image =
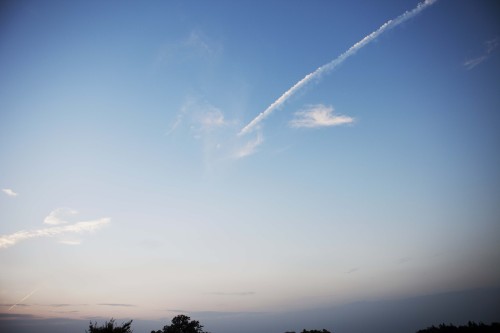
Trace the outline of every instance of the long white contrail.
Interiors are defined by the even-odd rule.
[[[15,304],[14,304],[6,311],[11,311],[11,310],[22,302],[29,298],[30,297],[37,291],[38,291],[38,288],[35,289],[30,293],[24,297],[19,301]]]
[[[240,136],[251,132],[258,124],[289,99],[293,95],[312,80],[318,78],[322,75],[331,71],[363,47],[375,39],[386,31],[395,27],[407,20],[415,16],[428,7],[435,3],[438,0],[425,0],[417,5],[414,9],[407,11],[393,20],[389,20],[376,30],[365,37],[339,56],[330,62],[318,68],[314,71],[308,74],[289,89],[270,105],[266,110],[262,112],[243,128],[241,130],[238,134]]]

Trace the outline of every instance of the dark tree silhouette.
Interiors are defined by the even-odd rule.
[[[121,326],[115,326],[115,321],[112,317],[109,322],[107,320],[102,326],[98,327],[96,322],[94,323],[90,322],[88,332],[86,329],[86,332],[91,333],[132,333],[133,331],[131,327],[132,320],[129,321],[124,323],[123,322]]]
[[[469,321],[467,325],[461,326],[448,325],[444,324],[440,324],[438,327],[432,326],[422,330],[420,330],[416,333],[496,333],[500,332],[500,323],[493,323],[489,325],[482,323],[477,324],[477,323]]]
[[[319,330],[310,330],[302,329],[304,330],[300,333],[331,333],[331,332],[325,329]],[[288,332],[284,332],[287,333],[295,333],[295,331],[290,331]]]
[[[203,330],[203,326],[198,322],[200,321],[192,320],[189,316],[183,315],[178,315],[171,320],[171,325],[165,325],[162,330],[155,331],[151,331],[151,333],[210,333]]]

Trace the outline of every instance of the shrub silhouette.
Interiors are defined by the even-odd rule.
[[[444,324],[440,324],[438,327],[432,326],[422,330],[417,331],[417,333],[496,333],[500,332],[500,323],[493,323],[489,325],[482,323],[477,324],[477,323],[469,321],[467,325],[461,326],[448,325]]]
[[[203,325],[200,325],[199,321],[193,320],[188,316],[184,315],[178,315],[171,320],[171,325],[165,325],[162,330],[155,331],[151,331],[151,333],[210,333],[203,330]]]
[[[129,321],[124,323],[123,322],[121,326],[115,326],[115,321],[112,317],[109,322],[107,320],[102,326],[98,327],[96,322],[94,323],[90,322],[89,327],[88,333],[132,333],[133,331],[131,327],[132,320]]]
[[[325,329],[319,330],[310,330],[302,329],[304,330],[300,333],[331,333],[331,332]],[[287,333],[295,333],[294,331],[290,331],[288,332],[284,332]]]

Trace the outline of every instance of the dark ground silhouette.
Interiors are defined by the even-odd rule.
[[[416,333],[500,333],[500,323],[495,322],[488,325],[483,323],[477,323],[469,321],[467,325],[459,326],[441,324],[438,326],[433,326],[417,331]],[[171,321],[171,325],[166,325],[160,330],[152,330],[151,333],[210,333],[203,330],[203,324],[202,326],[198,320],[191,320],[190,316],[182,315],[176,315]],[[120,326],[116,326],[114,318],[100,326],[95,323],[90,322],[88,333],[133,333],[131,326],[132,320],[125,322]],[[325,329],[319,330],[316,329],[310,330],[303,329],[300,333],[334,333]],[[294,331],[287,331],[286,333],[297,333]]]
[[[493,323],[489,325],[482,323],[477,324],[469,321],[467,325],[462,326],[458,326],[442,324],[437,327],[433,326],[419,331],[416,333],[496,333],[500,332],[500,323]]]
[[[305,329],[300,332],[301,333],[331,333],[331,332],[324,329],[323,328],[320,332],[320,330],[311,330],[309,331]],[[288,332],[284,332],[287,333],[295,333],[295,331],[290,331]]]

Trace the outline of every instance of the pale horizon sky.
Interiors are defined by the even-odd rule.
[[[498,288],[500,279],[500,130],[500,6],[491,1],[451,0],[427,1],[290,1],[175,1],[165,2],[33,1],[5,2],[0,11],[0,317],[81,319],[107,317],[158,320],[174,316],[177,312],[239,314],[286,313],[344,306],[355,303],[399,300],[458,291]]]

